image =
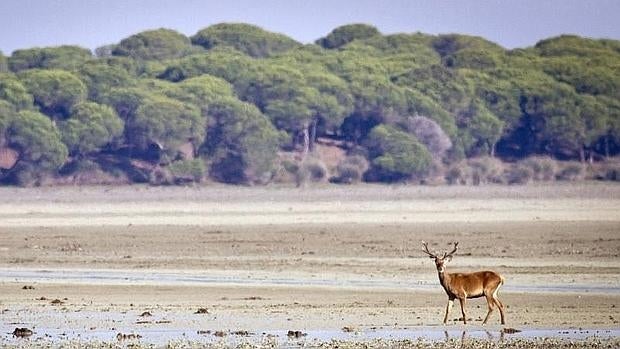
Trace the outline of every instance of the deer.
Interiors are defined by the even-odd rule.
[[[504,282],[504,278],[499,274],[493,271],[480,271],[469,273],[447,273],[445,263],[450,261],[458,248],[458,242],[454,242],[454,249],[450,252],[444,252],[442,256],[430,252],[427,243],[422,240],[423,250],[421,250],[434,260],[438,273],[440,283],[448,296],[448,304],[446,307],[443,323],[446,326],[450,310],[451,310],[455,299],[459,299],[464,325],[468,323],[465,311],[466,300],[474,298],[485,297],[488,305],[488,311],[482,325],[486,324],[496,305],[499,309],[501,318],[501,325],[505,324],[504,306],[498,297],[498,291]]]

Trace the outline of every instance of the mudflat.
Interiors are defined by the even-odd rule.
[[[474,340],[496,341],[541,336],[576,338],[591,346],[599,338],[617,342],[620,300],[620,184],[585,183],[501,187],[333,186],[301,188],[173,187],[71,187],[26,189],[0,188],[0,341],[4,345],[32,346],[74,343],[78,345],[126,344],[126,337],[140,345],[199,346],[203,344],[266,346],[284,346],[301,341],[327,346],[333,339],[345,341],[336,345],[353,347],[396,338],[395,346],[415,347],[418,336],[442,346],[457,338],[461,345],[466,333]],[[447,271],[495,270],[507,279],[499,295],[506,306],[507,326],[500,326],[497,310],[486,327],[480,326],[488,307],[482,298],[468,301],[466,308],[470,324],[462,326],[458,306],[452,310],[448,327],[441,324],[447,298],[438,281],[434,265],[421,251],[421,241],[428,241],[432,251],[448,250],[452,241],[459,241],[460,249]],[[28,339],[19,339],[11,335],[15,327],[28,327],[36,332]],[[289,330],[308,335],[297,338],[287,336]]]

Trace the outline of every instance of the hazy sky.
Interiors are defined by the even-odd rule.
[[[200,29],[219,22],[243,22],[255,24],[269,30],[283,33],[301,42],[311,42],[340,25],[359,22],[373,24],[383,33],[407,32],[442,33],[461,33],[481,36],[509,48],[531,46],[541,39],[566,33],[598,38],[620,39],[620,0],[381,0],[141,0],[0,0],[0,50],[7,54],[18,48],[74,44],[93,49],[104,44],[115,43],[128,36],[144,30],[163,27],[177,30],[191,36]]]

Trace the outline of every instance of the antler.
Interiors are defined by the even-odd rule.
[[[454,247],[452,251],[448,253],[444,253],[444,255],[443,259],[448,258],[450,258],[451,259],[455,252],[456,253],[457,251],[459,242],[454,242]]]
[[[424,248],[422,251],[428,255],[429,255],[430,258],[436,258],[436,255],[430,252],[428,248],[428,243],[423,241],[422,240],[422,244]]]

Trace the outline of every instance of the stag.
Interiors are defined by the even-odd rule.
[[[499,288],[504,284],[504,277],[493,271],[481,271],[470,273],[445,273],[445,263],[451,260],[458,248],[458,242],[454,242],[454,249],[450,252],[444,252],[442,256],[430,252],[426,242],[421,242],[424,248],[422,251],[435,261],[441,286],[443,287],[448,296],[448,302],[443,323],[447,323],[448,316],[455,299],[459,299],[464,324],[467,324],[467,318],[465,312],[465,304],[467,299],[485,297],[488,305],[488,311],[482,325],[485,325],[494,309],[495,305],[499,308],[501,319],[501,324],[505,324],[504,310],[504,306],[497,296]]]

